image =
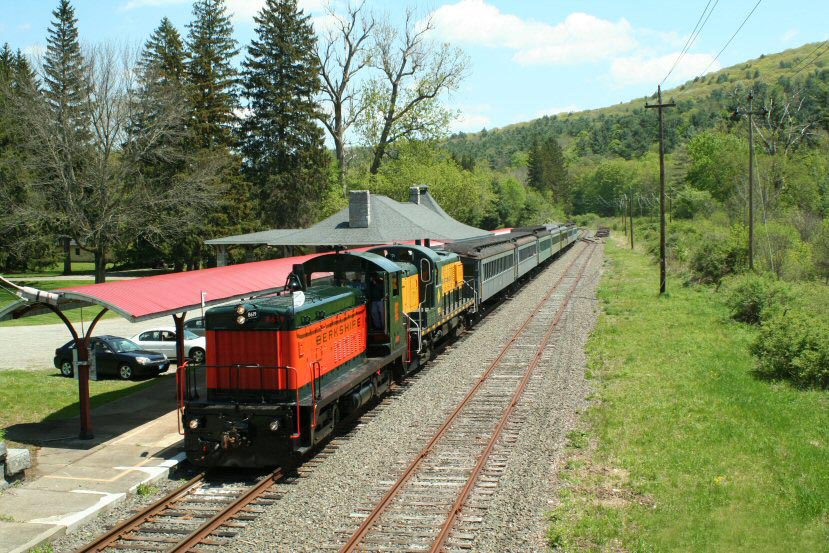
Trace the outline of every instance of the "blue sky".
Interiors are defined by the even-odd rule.
[[[453,129],[471,131],[500,126],[558,112],[602,107],[650,94],[673,63],[706,5],[716,5],[708,22],[665,86],[674,86],[703,72],[755,4],[757,0],[699,0],[678,2],[654,1],[570,1],[434,0],[430,2],[410,2],[424,17],[431,13],[435,26],[434,37],[464,48],[471,60],[471,73],[459,90],[446,99],[450,106],[461,113]],[[710,71],[754,57],[829,38],[829,3],[822,1],[787,2],[764,0],[719,60],[711,66]],[[191,10],[190,0],[73,0],[82,42],[116,41],[141,44],[166,15],[185,33]],[[32,54],[42,50],[56,0],[0,0],[0,40]],[[236,39],[246,45],[253,36],[253,17],[265,0],[225,0],[234,17]],[[300,4],[322,29],[326,21],[324,0],[300,0]],[[402,13],[404,2],[367,0],[367,7],[396,17]]]

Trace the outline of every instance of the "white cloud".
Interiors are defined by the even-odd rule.
[[[21,31],[26,31],[31,29],[31,23],[25,22],[27,23],[25,23],[18,25],[17,29]]]
[[[632,26],[624,19],[614,22],[580,12],[570,14],[561,22],[554,25],[532,20],[526,20],[514,15],[505,13],[482,0],[461,0],[456,3],[442,6],[432,13],[437,33],[443,38],[454,42],[504,48],[515,51],[513,59],[521,65],[572,64],[608,59],[621,52],[629,51],[637,46]]]
[[[489,113],[493,109],[490,104],[483,103],[475,105],[465,105],[459,106],[459,115],[453,122],[451,127],[454,132],[476,132],[486,127],[490,127],[492,121]]]
[[[782,43],[790,43],[799,33],[799,29],[791,28],[786,31],[781,35],[780,39]]]
[[[610,75],[614,85],[619,87],[647,83],[657,84],[670,69],[678,56],[678,52],[656,57],[647,58],[640,55],[615,59],[611,65]],[[697,76],[703,72],[711,63],[713,56],[709,54],[696,54],[686,53],[680,62],[674,69],[666,84],[677,84]],[[717,61],[709,69],[715,72],[722,67]]]

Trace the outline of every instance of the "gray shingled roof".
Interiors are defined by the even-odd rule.
[[[344,209],[307,229],[287,229],[262,232],[205,241],[211,245],[257,244],[310,246],[333,245],[351,246],[392,243],[418,239],[430,239],[448,241],[491,235],[487,231],[463,224],[450,217],[429,194],[427,187],[419,187],[419,203],[407,202],[398,202],[382,195],[369,195],[370,213],[368,225],[363,228],[352,228],[349,222],[349,208]],[[417,192],[412,192],[417,200]]]

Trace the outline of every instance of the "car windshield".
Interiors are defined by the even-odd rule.
[[[184,337],[186,340],[190,340],[197,339],[200,337],[191,331],[185,329],[184,333]]]
[[[131,341],[127,339],[121,338],[116,338],[108,340],[108,342],[115,352],[119,353],[135,351],[140,350],[140,346]]]

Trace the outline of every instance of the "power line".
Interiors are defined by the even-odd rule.
[[[796,64],[792,69],[792,71],[800,67],[818,50],[829,42],[829,40],[827,40],[819,44],[813,49]]]
[[[763,0],[758,0],[757,2],[737,29],[714,58],[700,75],[701,76],[705,74],[708,70],[718,59],[723,52],[730,44]]]
[[[664,83],[696,40],[716,7],[719,1],[720,0],[716,0],[713,6],[709,12],[708,8],[711,4],[712,0],[708,0],[708,2],[700,15],[696,24],[684,46],[671,68],[659,84],[664,84]],[[703,21],[703,16],[706,19]],[[703,24],[700,26],[700,21]],[[708,12],[706,17],[707,10]]]
[[[792,80],[796,76],[802,71],[808,67],[827,51],[825,48],[824,50],[816,55],[812,60],[807,63],[803,63],[801,67],[791,76]],[[815,51],[822,46],[829,44],[829,39],[821,45],[810,53],[804,60],[811,56]]]

